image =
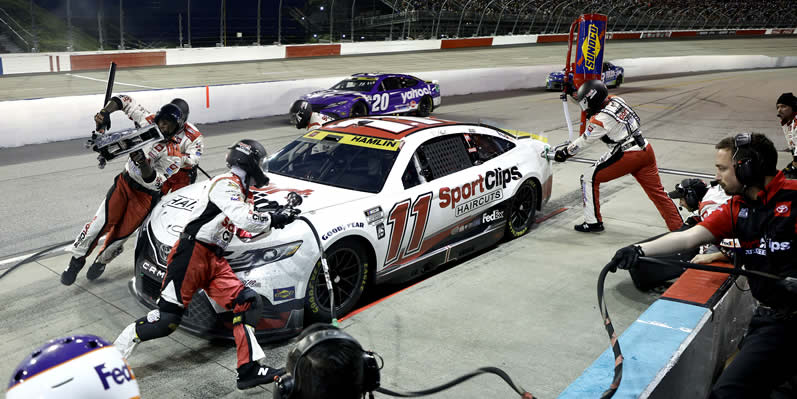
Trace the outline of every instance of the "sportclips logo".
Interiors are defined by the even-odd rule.
[[[587,37],[582,46],[582,51],[585,61],[585,68],[589,70],[595,70],[596,65],[596,61],[600,52],[601,47],[598,27],[594,24],[591,23],[587,31]]]
[[[430,95],[431,92],[428,86],[421,89],[416,89],[414,88],[407,91],[401,93],[402,98],[402,102],[406,102],[409,100],[419,98],[425,95]]]
[[[483,176],[481,175],[476,179],[461,186],[452,188],[446,187],[439,189],[439,196],[440,200],[439,205],[442,209],[449,206],[455,210],[455,216],[460,216],[474,210],[489,204],[503,199],[503,194],[502,190],[513,180],[519,180],[522,176],[517,167],[513,166],[511,169],[504,169],[498,168],[489,171]]]

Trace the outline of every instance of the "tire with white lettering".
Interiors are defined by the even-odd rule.
[[[357,102],[352,106],[351,113],[351,117],[358,117],[367,116],[368,114],[368,108],[365,103],[361,102]]]
[[[363,244],[355,240],[345,239],[332,245],[326,252],[330,275],[333,287],[335,306],[335,316],[339,318],[351,312],[361,297],[368,284],[369,264],[368,254]],[[309,279],[305,299],[305,324],[308,325],[314,322],[330,322],[331,318],[329,292],[327,287],[323,269],[319,260],[314,268]]]
[[[528,179],[521,184],[516,193],[509,201],[507,222],[506,229],[506,237],[509,239],[517,238],[527,233],[534,222],[535,218],[538,200],[539,186],[535,179]]]
[[[421,98],[417,111],[417,116],[422,117],[426,117],[430,115],[433,109],[433,101],[431,97],[426,95]]]

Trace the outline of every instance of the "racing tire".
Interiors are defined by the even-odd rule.
[[[619,88],[623,82],[623,75],[620,75],[615,81],[613,88]]]
[[[422,117],[426,117],[430,115],[434,107],[432,98],[429,96],[423,96],[421,99],[416,112],[417,116]]]
[[[535,179],[528,179],[521,184],[516,193],[509,201],[507,222],[506,229],[506,238],[511,239],[519,237],[527,233],[534,222],[537,208],[539,186]]]
[[[335,301],[335,316],[339,318],[351,312],[360,299],[368,284],[369,262],[367,252],[362,243],[350,240],[346,240],[333,244],[331,248],[325,251],[332,281]],[[318,260],[310,276],[305,297],[305,324],[308,325],[315,322],[330,322],[332,317],[330,310],[328,291],[322,266]]]
[[[350,115],[352,117],[358,117],[367,116],[368,114],[368,108],[365,103],[361,102],[356,102],[352,107]]]

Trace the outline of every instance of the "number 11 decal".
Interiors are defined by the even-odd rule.
[[[394,205],[389,214],[387,223],[391,226],[391,231],[389,241],[389,245],[386,257],[385,265],[391,264],[399,259],[400,249],[402,245],[410,212],[410,199],[408,198]],[[409,243],[403,256],[411,255],[419,252],[422,246],[423,239],[428,222],[431,207],[432,191],[418,196],[411,208],[414,221]]]

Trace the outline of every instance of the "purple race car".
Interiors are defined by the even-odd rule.
[[[303,96],[293,104],[290,110],[290,115],[296,115],[303,102],[309,103],[312,111],[328,115],[335,119],[371,115],[400,114],[414,113],[425,118],[441,103],[440,87],[437,81],[425,81],[409,75],[401,74],[387,74],[357,73],[341,81],[329,89],[316,91]]]

